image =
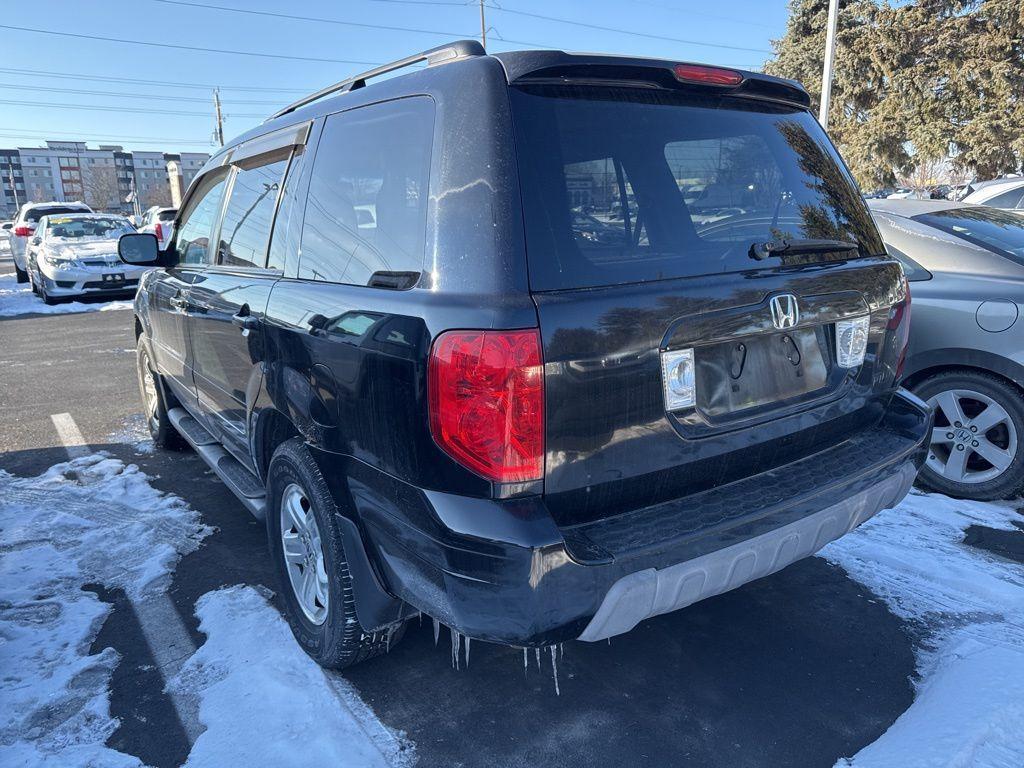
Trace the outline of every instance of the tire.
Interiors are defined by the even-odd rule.
[[[951,370],[929,377],[914,387],[915,394],[936,408],[936,427],[926,463],[918,478],[918,486],[952,496],[986,501],[1014,497],[1024,489],[1024,392],[1002,379],[986,373],[969,370]]]
[[[28,282],[28,276],[27,272],[19,267],[15,264],[16,283],[21,284]]]
[[[280,582],[280,591],[285,607],[285,616],[298,643],[312,659],[325,668],[342,669],[382,654],[402,638],[405,622],[392,629],[366,634],[361,629],[355,611],[355,597],[343,545],[343,535],[335,520],[337,508],[317,465],[300,438],[293,438],[279,445],[272,458],[268,470],[267,532],[270,551]],[[312,602],[299,597],[303,575],[307,572],[321,576],[313,581]],[[292,562],[285,561],[285,536],[291,541]],[[299,524],[290,509],[302,516],[303,522]],[[308,565],[298,562],[299,554],[307,558]]]
[[[40,283],[39,290],[39,295],[42,299],[44,303],[49,306],[52,306],[57,304],[59,300],[50,296],[46,290],[45,283]]]
[[[172,450],[183,450],[189,444],[177,431],[168,418],[168,401],[170,397],[158,374],[153,367],[149,354],[145,334],[141,334],[137,342],[137,375],[143,407],[143,414],[146,419],[148,430],[155,445],[160,448]]]

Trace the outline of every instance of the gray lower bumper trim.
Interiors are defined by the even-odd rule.
[[[811,555],[882,510],[896,505],[906,495],[916,476],[916,469],[909,461],[897,472],[871,488],[800,520],[765,534],[691,560],[661,569],[650,568],[624,576],[612,585],[595,615],[578,639],[588,641],[596,641],[630,631],[642,620],[679,609],[703,599],[729,591],[751,581],[778,571],[795,561]]]

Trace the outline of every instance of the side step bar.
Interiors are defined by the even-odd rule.
[[[229,453],[210,432],[182,407],[177,407],[168,411],[168,417],[175,428],[191,445],[194,450],[257,519],[264,520],[266,513],[266,496],[264,487],[257,477]]]

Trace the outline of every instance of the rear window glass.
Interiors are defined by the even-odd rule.
[[[531,288],[541,290],[608,285],[750,269],[781,264],[778,255],[757,263],[749,258],[751,244],[783,239],[841,240],[858,243],[860,255],[884,255],[883,244],[856,187],[815,119],[803,110],[736,99],[699,97],[670,91],[586,86],[530,86],[514,89],[512,95],[525,217]],[[802,262],[831,258],[829,254],[800,256]]]
[[[165,210],[167,211],[162,211],[157,214],[157,219],[161,222],[172,222],[176,216],[177,210]]]
[[[62,239],[72,239],[95,238],[111,239],[136,231],[127,219],[114,217],[108,218],[73,218],[48,215],[46,234],[47,238]]]
[[[81,207],[67,207],[61,206],[59,207],[37,208],[31,209],[25,213],[25,220],[31,222],[38,222],[44,216],[50,216],[62,214],[88,212]]]
[[[913,216],[914,220],[936,228],[1001,255],[1024,265],[1024,215],[983,206],[978,206],[944,210]]]

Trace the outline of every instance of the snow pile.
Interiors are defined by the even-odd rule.
[[[201,698],[199,717],[206,730],[196,741],[186,765],[192,768],[244,765],[250,768],[322,765],[357,766],[364,768],[411,765],[414,754],[402,739],[383,727],[351,686],[335,674],[325,672],[300,650],[285,621],[258,591],[252,587],[238,586],[207,593],[198,601],[196,612],[207,641],[188,661],[169,687],[180,694]]]
[[[29,284],[18,284],[14,274],[0,275],[0,317],[5,317],[27,314],[54,314],[131,309],[133,305],[132,300],[124,300],[90,303],[76,301],[47,305],[31,291]]]
[[[887,766],[910,768],[917,766],[1024,766],[1024,567],[963,543],[964,531],[973,524],[1014,532],[1013,521],[1024,522],[1021,514],[1000,505],[955,500],[936,494],[912,493],[897,509],[883,512],[820,553],[884,599],[894,614],[923,626],[928,633],[927,646],[918,653],[919,682],[913,704],[880,739],[838,765],[865,768]]]
[[[110,608],[82,586],[91,584],[123,589],[133,601],[161,590],[180,556],[194,550],[209,531],[183,501],[153,489],[138,468],[98,454],[56,465],[36,478],[16,478],[0,470],[0,651],[0,765],[138,765],[137,760],[104,747],[104,742],[117,726],[109,714],[108,682],[119,657],[111,648],[89,656],[89,648]]]

